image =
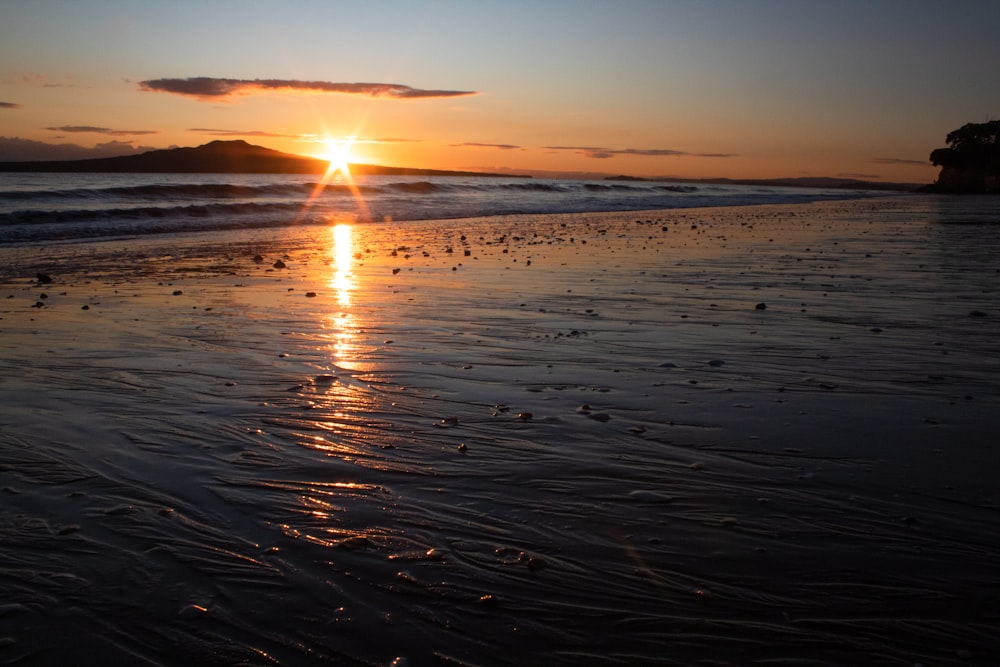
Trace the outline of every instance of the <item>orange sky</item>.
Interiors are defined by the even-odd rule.
[[[0,35],[0,160],[74,158],[201,144],[220,138],[237,138],[286,152],[316,155],[325,152],[324,137],[356,137],[352,159],[382,164],[449,169],[743,178],[834,176],[890,181],[931,182],[937,174],[926,158],[952,128],[1000,116],[1000,47],[992,31],[1000,22],[1000,2],[891,2],[603,2],[328,2],[16,3],[5,6]],[[961,43],[960,49],[930,47]]]

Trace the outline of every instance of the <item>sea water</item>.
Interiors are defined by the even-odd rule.
[[[343,222],[373,222],[463,218],[499,215],[643,210],[793,203],[860,198],[885,194],[854,190],[641,181],[598,181],[487,177],[372,176],[326,181],[314,175],[238,174],[68,174],[0,173],[0,243],[107,238],[205,230],[246,229]]]

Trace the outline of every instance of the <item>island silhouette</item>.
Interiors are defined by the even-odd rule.
[[[0,162],[0,171],[8,172],[124,173],[228,173],[325,174],[331,164],[325,160],[286,153],[251,144],[243,140],[218,140],[196,147],[185,147],[155,150],[135,155],[77,160]],[[508,174],[383,166],[359,163],[349,165],[350,173],[356,175],[513,177]]]
[[[327,160],[286,153],[251,144],[241,140],[218,140],[196,147],[178,147],[151,151],[135,155],[101,158],[52,161],[16,161],[0,162],[0,172],[120,173],[211,173],[256,174],[307,174],[324,175],[331,166]],[[910,183],[872,182],[853,178],[813,177],[771,178],[766,179],[657,177],[647,178],[620,175],[602,178],[611,181],[664,181],[677,183],[708,184],[901,191],[914,191],[922,188],[929,189],[936,186]],[[347,166],[352,176],[441,176],[512,178],[532,178],[539,174],[523,173],[517,174],[386,166],[353,162]],[[581,175],[582,181],[600,177],[593,174]]]

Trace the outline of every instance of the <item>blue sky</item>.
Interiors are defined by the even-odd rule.
[[[216,138],[239,138],[287,152],[321,154],[325,139],[353,138],[354,159],[379,163],[446,168],[740,177],[825,175],[928,182],[937,174],[925,159],[951,129],[1000,117],[1000,2],[661,1],[569,2],[69,2],[5,0],[0,47],[0,160],[72,152],[74,157],[203,143]],[[198,97],[154,82],[197,77],[240,83],[231,94]],[[418,92],[410,98],[311,86],[301,82],[396,84]],[[263,78],[287,83],[286,87],[262,87],[249,83]],[[422,91],[458,91],[470,94],[439,97]]]

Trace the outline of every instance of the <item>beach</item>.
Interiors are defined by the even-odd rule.
[[[92,664],[597,665],[988,665],[1000,663],[1000,454],[995,446],[1000,406],[1000,217],[993,201],[917,195],[801,204],[298,226],[0,246],[0,662],[20,664]]]

